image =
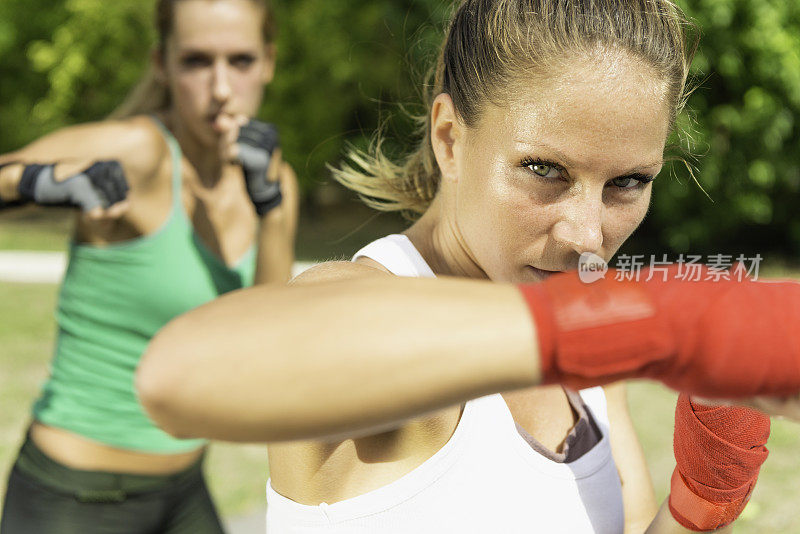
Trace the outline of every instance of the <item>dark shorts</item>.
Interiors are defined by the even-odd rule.
[[[204,481],[200,462],[179,473],[163,476],[148,476],[77,470],[69,468],[49,458],[28,439],[23,445],[9,477],[0,527],[0,534],[221,534],[224,532]]]

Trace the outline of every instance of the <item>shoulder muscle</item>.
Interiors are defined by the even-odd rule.
[[[317,283],[341,281],[359,279],[380,276],[394,276],[389,273],[380,269],[360,263],[356,263],[347,261],[329,261],[315,266],[305,271],[293,279],[289,285],[304,285]]]

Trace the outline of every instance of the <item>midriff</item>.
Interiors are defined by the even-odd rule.
[[[89,440],[71,432],[42,424],[34,421],[30,429],[30,437],[36,446],[49,457],[65,466],[73,469],[147,475],[169,475],[185,470],[196,462],[203,455],[203,449],[177,454],[157,454],[119,449]]]

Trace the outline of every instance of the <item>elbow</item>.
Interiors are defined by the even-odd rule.
[[[186,417],[182,397],[185,393],[182,389],[180,364],[180,356],[168,339],[164,339],[161,333],[152,339],[142,358],[134,376],[134,388],[139,402],[145,413],[155,425],[174,437],[184,439],[200,437],[192,433],[185,425]]]

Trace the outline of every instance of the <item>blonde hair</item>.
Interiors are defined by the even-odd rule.
[[[553,62],[576,53],[589,54],[599,46],[626,51],[648,63],[667,83],[667,96],[673,125],[687,98],[686,82],[690,65],[698,43],[697,32],[686,32],[686,26],[692,26],[677,6],[670,0],[463,0],[457,8],[450,22],[425,99],[427,115],[414,118],[419,126],[420,141],[415,150],[397,164],[382,151],[383,140],[379,131],[367,151],[350,149],[346,155],[349,162],[332,171],[335,179],[358,194],[369,206],[382,211],[402,211],[409,219],[424,213],[439,189],[440,175],[431,146],[430,131],[430,105],[437,94],[448,93],[459,117],[467,126],[475,126],[485,102],[497,101],[497,93],[526,73],[547,71]]]
[[[141,114],[148,114],[166,110],[171,104],[168,88],[156,75],[155,69],[151,66],[141,80],[128,95],[120,106],[110,114],[109,118],[116,119],[121,119]],[[155,12],[155,24],[158,36],[157,52],[164,58],[166,42],[174,31],[176,4],[181,0],[158,0]],[[262,36],[265,44],[270,44],[274,42],[275,34],[275,26],[274,13],[268,0],[250,0],[262,9],[263,13],[262,26]]]

